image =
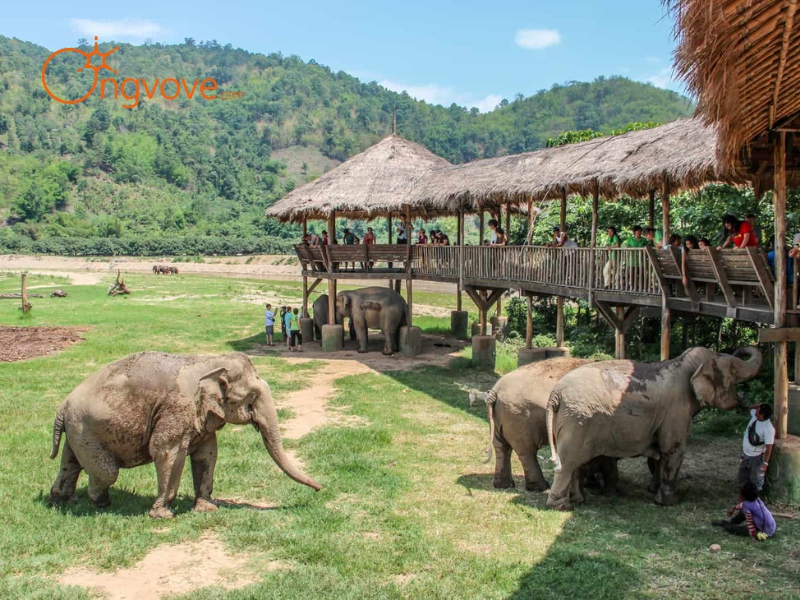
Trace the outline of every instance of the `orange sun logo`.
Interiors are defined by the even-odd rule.
[[[63,48],[51,54],[44,63],[42,71],[42,82],[45,89],[49,96],[59,102],[65,104],[77,104],[87,99],[94,91],[98,82],[100,69],[106,69],[111,71],[116,74],[118,72],[106,63],[106,59],[113,53],[119,49],[119,45],[106,53],[99,52],[98,42],[98,38],[96,35],[93,52],[87,53],[77,48]],[[51,60],[60,54],[66,52],[74,52],[80,54],[86,58],[86,64],[76,71],[81,72],[85,69],[92,69],[94,73],[93,83],[89,92],[79,99],[71,100],[65,100],[58,97],[50,90],[46,82],[46,70]],[[101,65],[96,65],[92,64],[92,56],[99,56],[101,59]]]

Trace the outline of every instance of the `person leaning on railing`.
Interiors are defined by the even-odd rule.
[[[622,245],[623,248],[642,248],[648,245],[647,239],[642,236],[643,228],[637,225],[633,227],[633,232],[625,241]],[[627,252],[627,267],[632,271],[631,278],[634,283],[639,281],[639,270],[642,265],[642,258],[640,254],[636,252]]]
[[[758,246],[758,240],[751,224],[747,221],[739,221],[735,216],[728,214],[723,217],[723,223],[728,236],[723,244],[717,248],[718,250],[726,248],[732,242],[734,249],[739,249]]]
[[[684,240],[684,243],[682,247],[682,281],[685,287],[688,283],[687,257],[690,251],[698,248],[699,243],[696,237],[692,235],[687,235]]]
[[[611,283],[617,271],[616,258],[617,260],[616,253],[612,252],[609,252],[609,258],[603,269],[603,276],[604,286],[607,288],[611,286]],[[620,239],[617,233],[616,227],[610,226],[607,230],[607,234],[603,246],[606,248],[620,248]]]

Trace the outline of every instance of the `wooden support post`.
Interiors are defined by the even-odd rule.
[[[533,203],[532,199],[529,199],[527,207],[528,213],[528,219],[527,228],[528,230],[525,245],[530,245],[533,231],[532,232],[534,222]]]
[[[532,318],[532,297],[529,293],[527,296],[527,311],[526,334],[526,348],[531,350],[532,346],[533,327]]]
[[[336,306],[336,280],[332,277],[332,273],[329,273],[328,288],[328,317],[329,315],[328,324],[332,325],[336,324],[335,318]],[[336,234],[335,229],[335,210],[330,215],[328,221],[328,232],[331,245],[335,239]]]
[[[511,225],[511,213],[510,204],[507,203],[505,207],[505,225],[506,245],[509,245],[508,240],[509,240]]]
[[[557,319],[556,342],[556,347],[564,347],[564,299],[561,295],[556,298],[557,304]]]
[[[566,231],[566,223],[567,201],[567,190],[566,185],[562,190],[561,202],[560,207],[560,227],[562,231]]]
[[[776,142],[774,157],[774,229],[775,233],[774,244],[775,253],[774,268],[775,279],[774,288],[774,316],[773,323],[775,328],[785,327],[786,317],[786,257],[784,248],[786,236],[786,133],[781,131]],[[788,386],[787,341],[780,341],[774,343],[774,405],[776,438],[781,439],[787,437],[788,413]]]
[[[620,360],[625,358],[625,333],[621,326],[615,327],[615,358]],[[624,307],[618,305],[615,310],[617,320],[620,324],[624,322],[625,318],[625,314]]]
[[[599,182],[595,180],[593,189],[592,204],[592,214],[591,235],[590,246],[592,251],[589,266],[589,288],[588,292],[589,306],[591,309],[593,302],[593,290],[595,286],[596,270],[596,251],[598,220],[599,198]]]
[[[28,301],[27,296],[27,273],[21,273],[21,301],[22,305],[21,309],[24,314],[28,313],[31,310],[32,306]]]
[[[407,324],[410,328],[413,324],[413,294],[412,279],[409,275],[406,280],[407,310],[408,310],[407,319]]]
[[[650,189],[649,194],[649,204],[648,223],[648,227],[654,228],[655,218],[655,189]]]
[[[463,252],[463,248],[465,241],[465,218],[463,206],[458,211],[458,238],[459,248],[458,252],[459,268],[459,278],[457,294],[457,310],[462,312],[463,275],[463,265],[464,261]]]
[[[661,199],[662,205],[662,217],[663,245],[667,245],[670,235],[670,184],[669,179],[665,177],[662,188],[662,195]]]
[[[483,247],[484,239],[484,212],[483,207],[479,207],[479,245]]]
[[[670,360],[670,344],[671,322],[671,311],[667,307],[665,298],[662,302],[661,325],[661,355],[660,357],[662,361]]]
[[[308,297],[309,293],[308,288],[308,277],[304,275],[303,278],[303,300],[301,316],[305,318],[309,317],[308,312]],[[305,241],[305,237],[308,231],[307,226],[307,220],[306,216],[303,216],[302,225],[303,238]]]

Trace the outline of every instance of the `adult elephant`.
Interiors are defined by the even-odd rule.
[[[216,510],[211,498],[217,451],[216,432],[227,423],[253,424],[260,433],[269,454],[280,468],[295,481],[319,490],[321,486],[294,466],[282,448],[277,415],[268,384],[260,378],[252,362],[246,355],[238,353],[216,356],[180,356],[154,352],[141,352],[121,359],[104,367],[77,386],[58,408],[54,424],[51,459],[57,455],[62,434],[66,433],[60,471],[50,492],[50,502],[72,502],[81,469],[89,475],[88,496],[97,508],[110,504],[108,489],[117,479],[119,470],[155,462],[159,492],[149,513],[152,518],[172,518],[169,506],[177,494],[186,457],[190,456],[195,494],[195,511]]]
[[[323,325],[329,324],[328,315],[328,302],[329,296],[326,294],[322,294],[312,303],[313,322],[315,334],[318,340],[322,339],[321,333]],[[357,339],[352,320],[352,318],[349,323],[349,332],[351,341]],[[337,313],[336,318],[336,324],[342,324],[343,320]]]
[[[655,502],[669,506],[678,502],[675,489],[679,470],[683,460],[691,419],[702,409],[708,407],[731,409],[740,403],[735,386],[756,376],[762,363],[761,353],[754,347],[740,348],[734,355],[718,354],[703,347],[694,347],[672,360],[656,363],[639,363],[628,360],[602,362],[583,366],[566,374],[553,388],[547,406],[547,429],[557,472],[547,500],[548,506],[567,510],[582,499],[578,471],[580,466],[600,455],[621,458],[645,455],[654,466]]]
[[[390,355],[399,349],[399,328],[407,324],[407,303],[400,294],[391,289],[384,287],[373,286],[349,291],[338,292],[336,303],[337,316],[343,318],[347,317],[351,319],[359,342],[359,353],[367,353],[368,329],[379,329],[383,332],[385,340],[383,354]]]
[[[474,406],[481,402],[486,403],[490,426],[490,442],[494,450],[495,464],[493,487],[502,489],[515,487],[511,469],[511,451],[516,452],[523,467],[526,491],[545,491],[550,487],[543,474],[537,456],[539,449],[548,444],[546,421],[547,404],[550,393],[560,378],[570,371],[591,362],[585,359],[567,358],[555,358],[526,365],[501,377],[491,390],[484,393],[470,391],[470,404]],[[616,461],[612,459],[598,459],[591,467],[592,473],[602,472],[606,494],[616,493],[617,475]]]

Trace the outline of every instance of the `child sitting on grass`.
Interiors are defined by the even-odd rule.
[[[714,521],[713,524],[721,526],[733,535],[750,536],[753,541],[764,541],[776,533],[776,524],[773,516],[760,498],[757,487],[753,482],[747,481],[741,489],[739,503],[727,511],[730,517],[734,512],[739,511],[731,520]]]

